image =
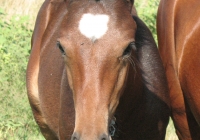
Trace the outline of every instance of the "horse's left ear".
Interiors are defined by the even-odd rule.
[[[154,62],[155,62],[155,58],[150,58],[154,56],[159,57],[158,49],[152,34],[148,27],[145,24],[139,17],[135,16],[133,16],[133,18],[136,23],[137,27],[135,35],[135,43],[137,50],[138,54],[138,58],[141,64],[142,65],[146,65],[147,61],[150,65],[151,61]],[[146,60],[147,57],[145,56],[149,56],[148,58],[150,59]],[[156,60],[158,60],[157,57]],[[154,67],[153,65],[152,67]]]
[[[126,0],[129,2],[133,4],[134,4],[134,0]]]
[[[134,0],[126,0],[128,5],[128,8],[131,13],[133,5],[134,4]]]
[[[64,0],[64,2],[65,2],[67,6],[73,1],[71,0]]]
[[[134,4],[134,0],[126,0],[128,4],[128,8],[132,16],[137,16],[137,12],[135,7]]]

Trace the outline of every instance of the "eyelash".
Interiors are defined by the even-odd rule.
[[[66,55],[65,51],[64,50],[59,41],[57,43],[57,47],[58,47],[62,54],[62,55]]]

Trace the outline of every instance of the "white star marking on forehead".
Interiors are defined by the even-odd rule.
[[[79,29],[82,34],[88,38],[94,40],[101,38],[106,32],[108,29],[108,25],[109,17],[108,15],[100,14],[92,15],[94,14],[86,13],[88,14],[84,14],[81,19],[79,23]]]

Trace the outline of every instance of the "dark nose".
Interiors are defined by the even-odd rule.
[[[72,140],[83,140],[81,139],[85,140],[89,140],[86,138],[80,138],[80,135],[79,134],[75,132],[72,136],[71,139]],[[108,135],[104,134],[102,134],[102,136],[101,134],[97,140],[110,140]]]
[[[80,135],[79,134],[75,132],[75,134],[74,132],[71,138],[71,140],[80,140]]]
[[[99,138],[99,140],[110,140],[108,135],[104,134],[102,134]]]

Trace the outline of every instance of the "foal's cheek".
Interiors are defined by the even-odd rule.
[[[65,66],[65,68],[67,75],[67,81],[68,79],[69,86],[73,93],[74,91],[74,85],[73,82],[74,84],[72,77],[73,79],[72,74],[72,73],[69,67],[70,66]]]
[[[110,113],[110,114],[114,114],[115,111],[119,103],[119,100],[122,95],[123,92],[126,84],[128,70],[129,64],[125,64],[127,65],[122,66],[119,71],[118,74],[117,78],[116,76],[116,81],[117,81],[115,85],[114,84],[114,89],[111,96],[111,100],[110,100],[111,102],[109,107]]]

